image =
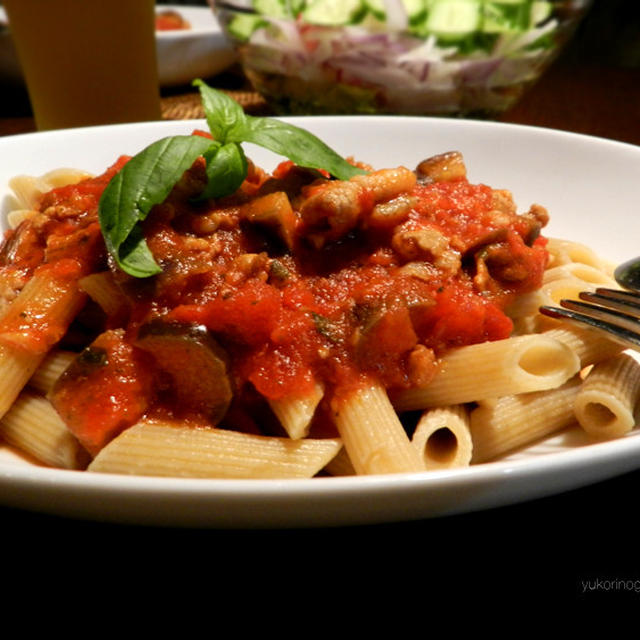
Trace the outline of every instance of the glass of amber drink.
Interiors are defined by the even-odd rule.
[[[3,0],[12,34],[26,81],[37,128],[41,130],[126,122],[160,119],[160,105],[156,58],[154,18],[155,0],[57,0]]]

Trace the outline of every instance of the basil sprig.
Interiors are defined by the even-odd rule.
[[[147,216],[153,206],[164,201],[173,187],[196,159],[211,147],[211,140],[200,136],[175,136],[158,140],[135,156],[113,177],[102,194],[99,205],[99,220],[107,249],[124,271],[135,277],[146,277],[159,273],[161,269],[154,259],[143,237],[140,224]]]
[[[231,194],[239,187],[247,176],[248,164],[241,143],[248,142],[261,146],[288,158],[300,166],[325,170],[338,179],[345,180],[364,171],[349,163],[310,132],[290,124],[269,118],[262,118],[246,115],[239,104],[225,94],[209,87],[199,79],[194,82],[199,88],[207,122],[214,140],[198,135],[167,137],[153,143],[129,160],[107,185],[99,202],[99,220],[107,249],[121,269],[130,275],[140,278],[152,276],[161,272],[161,268],[155,260],[144,238],[141,225],[155,205],[163,202],[184,173],[202,155],[206,163],[207,184],[198,199],[218,198]]]

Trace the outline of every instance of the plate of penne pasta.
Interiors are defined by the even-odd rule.
[[[635,425],[640,387],[640,363],[609,337],[541,315],[538,308],[598,287],[614,287],[613,266],[637,255],[640,149],[632,145],[553,130],[488,122],[406,117],[317,116],[276,119],[243,118],[226,128],[211,110],[206,121],[142,123],[27,134],[0,139],[0,202],[4,239],[0,253],[0,500],[3,505],[71,517],[130,523],[244,528],[352,525],[420,519],[474,511],[530,500],[590,484],[640,467],[640,439]],[[204,92],[208,110],[219,98]]]

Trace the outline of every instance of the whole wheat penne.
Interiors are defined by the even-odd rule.
[[[80,289],[89,295],[89,297],[97,303],[107,315],[113,315],[128,305],[128,301],[114,280],[111,272],[101,272],[90,274],[80,279],[79,284]]]
[[[53,386],[55,382],[76,357],[76,353],[69,351],[54,349],[47,354],[29,380],[28,385],[41,393],[46,395]]]
[[[640,397],[640,363],[628,354],[624,353],[606,360],[601,361],[591,369],[575,399],[574,408],[578,422],[586,432],[597,438],[606,439],[619,437],[633,429],[636,423],[638,404]]]
[[[506,396],[479,406],[470,413],[470,429],[473,446],[472,463],[482,463],[529,444],[575,423],[573,403],[581,385],[581,378],[577,375],[563,385],[553,390]]]
[[[0,436],[18,449],[29,454],[41,462],[54,467],[68,469],[83,469],[89,461],[89,456],[71,433],[47,399],[33,391],[23,391],[0,422]]]
[[[442,358],[441,369],[430,385],[404,390],[393,397],[394,406],[400,411],[467,403],[479,400],[555,388],[569,379],[580,370],[579,360],[575,353],[565,344],[556,339],[540,334],[531,334],[498,341],[481,343],[452,350]]]
[[[269,400],[269,405],[287,433],[293,439],[305,438],[308,434],[310,425],[316,409],[324,394],[324,389],[319,383],[314,385],[311,393],[298,396],[287,396],[281,399],[275,399]]]
[[[37,214],[36,210],[28,209],[15,209],[7,213],[7,221],[9,228],[14,229],[18,227],[21,223]]]
[[[460,405],[445,407],[440,407],[428,410],[423,413],[412,436],[411,442],[422,455],[427,469],[438,469],[464,467],[469,465],[472,455],[472,442],[469,427],[469,419],[467,407]]]
[[[349,476],[356,475],[356,472],[345,448],[343,446],[336,456],[325,466],[324,471],[333,476]]]
[[[0,343],[0,370],[2,374],[2,383],[0,387],[0,419],[8,411],[40,364],[45,355],[41,353],[35,353],[18,348],[12,345],[7,345]]]
[[[58,168],[39,176],[20,175],[14,177],[9,181],[9,185],[13,192],[15,198],[20,209],[34,209],[38,203],[41,196],[52,189],[70,184],[74,184],[92,176],[87,172],[71,168]]]
[[[204,478],[308,478],[317,474],[338,452],[342,445],[339,439],[303,439],[297,440],[248,434],[212,427],[200,427],[162,422],[143,421],[124,431],[99,452],[86,470],[93,472],[158,476]]]
[[[44,269],[36,272],[0,317],[0,368],[3,372],[3,383],[0,389],[0,417],[6,412],[19,393],[40,365],[49,350],[60,338],[78,312],[85,300],[84,294],[80,292],[74,279],[52,278],[48,270]]]
[[[401,422],[389,400],[385,388],[372,380],[368,385],[354,390],[339,399],[334,399],[331,404],[334,420],[356,473],[360,475],[424,471],[425,467],[416,449],[412,446]]]
[[[606,266],[603,260],[589,247],[577,242],[565,239],[555,238],[548,238],[546,248],[550,255],[549,268],[574,262],[588,265],[605,272]]]
[[[595,290],[596,284],[583,280],[569,273],[566,277],[559,277],[546,282],[537,290],[519,297],[515,302],[508,307],[507,312],[512,319],[519,319],[535,315],[541,306],[557,306],[562,299],[577,299],[580,292]]]
[[[600,269],[590,265],[576,262],[566,263],[546,270],[543,276],[543,285],[559,280],[570,278],[576,278],[585,283],[585,287],[592,286],[598,286],[612,288],[618,288],[616,281],[607,273]]]
[[[614,356],[622,352],[624,347],[601,332],[587,328],[580,327],[567,323],[556,323],[556,326],[543,332],[545,336],[554,338],[569,346],[579,359],[581,369]]]

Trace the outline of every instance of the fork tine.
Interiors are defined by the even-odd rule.
[[[586,291],[579,294],[580,299],[630,314],[636,317],[640,317],[640,294],[628,291],[614,289],[598,288],[593,292]]]
[[[640,325],[637,319],[631,317],[621,313],[616,311],[606,311],[593,305],[588,305],[575,301],[562,300],[562,307],[541,306],[540,312],[555,319],[568,320],[605,332],[612,338],[624,346],[640,352]],[[565,308],[567,303],[575,308],[573,309]],[[632,322],[633,329],[629,328],[628,322]],[[624,326],[615,323],[615,321],[622,322]],[[579,307],[584,311],[575,311]],[[583,312],[588,311],[589,315]]]
[[[640,333],[640,322],[637,316],[628,314],[616,308],[608,308],[595,304],[573,300],[565,300],[560,301],[561,306],[565,308],[627,329],[631,332]]]

